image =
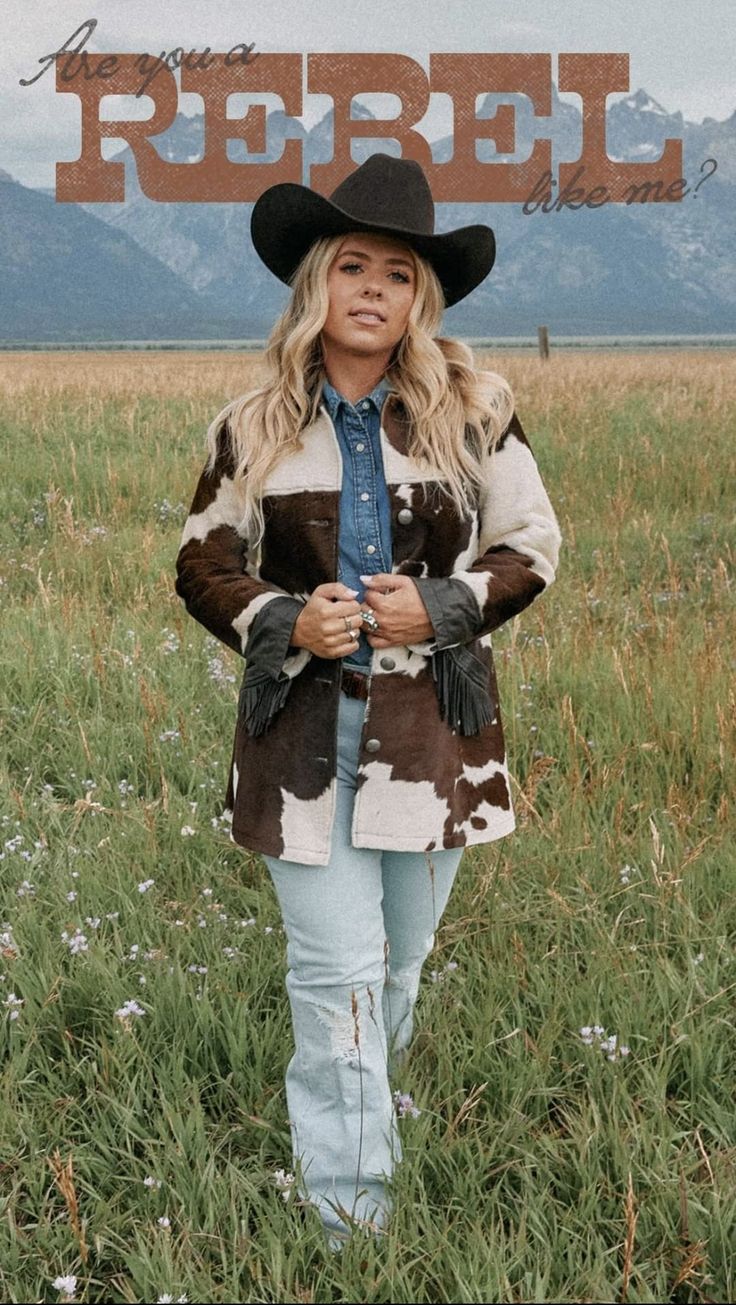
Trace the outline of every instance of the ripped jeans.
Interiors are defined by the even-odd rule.
[[[351,841],[351,822],[365,701],[340,694],[338,717],[338,792],[330,862],[327,866],[315,866],[264,856],[278,897],[287,940],[287,987],[296,1049],[287,1067],[285,1082],[295,1169],[301,1167],[300,1195],[318,1208],[330,1245],[335,1246],[356,1226],[342,1217],[341,1211],[376,1231],[385,1228],[392,1207],[385,1182],[402,1156],[389,1074],[399,1067],[412,1037],[414,1009],[422,966],[434,943],[435,931],[445,908],[465,847],[423,853],[354,848]]]

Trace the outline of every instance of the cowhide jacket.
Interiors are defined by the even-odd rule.
[[[492,632],[531,603],[554,580],[562,536],[534,456],[516,413],[487,461],[484,488],[470,517],[461,518],[448,496],[437,494],[436,475],[408,457],[409,418],[397,396],[389,393],[382,409],[380,440],[391,508],[393,544],[392,571],[414,578],[433,625],[435,636],[420,643],[373,650],[352,820],[353,846],[420,852],[487,842],[511,833],[515,824],[492,650]],[[223,813],[231,822],[230,839],[241,846],[285,860],[323,866],[329,862],[337,789],[336,740],[342,659],[324,659],[289,643],[296,616],[317,585],[337,579],[338,519],[343,460],[334,427],[323,404],[314,422],[302,435],[302,446],[271,470],[263,498],[265,533],[258,565],[241,528],[242,504],[233,484],[234,465],[226,422],[219,428],[217,461],[211,474],[201,473],[176,559],[176,589],[188,612],[217,638],[246,659]]]

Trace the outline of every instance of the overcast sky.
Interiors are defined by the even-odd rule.
[[[697,7],[689,0],[556,0],[459,0],[454,4],[444,0],[374,0],[321,0],[310,7],[301,0],[274,0],[269,4],[249,5],[246,0],[218,0],[215,6],[199,0],[96,0],[58,0],[52,7],[44,0],[9,0],[4,13],[4,57],[0,66],[0,108],[3,126],[0,165],[24,184],[55,187],[55,161],[76,158],[79,152],[79,103],[76,97],[55,93],[52,69],[31,87],[20,87],[19,78],[31,78],[39,71],[39,58],[59,47],[85,19],[96,18],[99,26],[85,48],[93,52],[159,52],[177,47],[225,51],[240,40],[263,52],[391,52],[405,54],[426,65],[429,53],[461,51],[549,53],[552,57],[552,78],[557,83],[557,55],[561,52],[620,52],[630,54],[629,90],[643,88],[668,111],[681,110],[688,121],[700,122],[706,115],[723,120],[736,109],[735,39],[736,5],[733,0],[707,0]],[[420,128],[430,141],[453,130],[445,97],[435,96]],[[326,97],[305,97],[305,123],[309,126],[331,106]],[[189,114],[202,108],[198,97],[182,97],[181,109]],[[139,100],[139,116],[148,116],[150,101]],[[105,155],[120,149],[117,141],[104,144]],[[241,96],[230,112],[241,112],[246,100]],[[608,103],[626,97],[624,91],[613,94]],[[561,96],[579,106],[578,96]]]

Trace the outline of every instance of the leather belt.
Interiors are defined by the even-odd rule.
[[[368,698],[368,674],[352,671],[347,668],[342,667],[341,690],[348,696],[365,700]]]

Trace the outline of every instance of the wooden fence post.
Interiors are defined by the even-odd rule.
[[[546,359],[549,357],[548,327],[545,326],[538,326],[538,333],[539,351],[541,358]]]

